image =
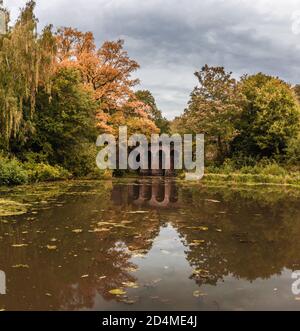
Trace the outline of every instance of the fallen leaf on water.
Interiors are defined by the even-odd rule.
[[[196,297],[202,297],[207,295],[207,294],[200,292],[202,291],[197,290],[193,292],[193,296]]]
[[[122,285],[124,285],[124,287],[129,288],[139,288],[138,284],[135,282],[122,282]]]
[[[193,271],[193,275],[197,275],[201,277],[205,278],[209,277],[209,271],[207,270],[202,269],[198,269]]]
[[[222,201],[210,199],[205,199],[205,201],[215,203],[219,203]]]
[[[108,228],[96,228],[92,231],[95,232],[107,232],[111,230]]]
[[[122,289],[113,289],[109,291],[110,294],[117,295],[123,295],[127,293]]]
[[[75,229],[73,230],[72,231],[72,232],[78,234],[83,232],[83,230],[81,229]]]
[[[20,264],[12,266],[12,268],[29,268],[29,265],[25,264]]]
[[[53,245],[48,245],[46,246],[48,250],[56,250],[57,248],[57,246]]]
[[[191,244],[190,242],[190,246],[198,246],[206,242],[204,241],[206,240],[193,240]]]
[[[195,226],[191,227],[187,227],[187,229],[190,229],[204,231],[208,231],[208,227],[204,226]]]
[[[13,244],[12,247],[17,248],[26,247],[29,245],[27,244]]]
[[[113,223],[109,222],[107,222],[101,221],[103,222],[98,222],[97,225],[99,226],[106,225],[110,225]]]

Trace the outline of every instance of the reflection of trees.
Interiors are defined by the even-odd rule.
[[[130,271],[135,267],[131,259],[134,253],[147,253],[151,248],[154,240],[159,234],[160,227],[169,221],[177,230],[179,235],[187,247],[186,258],[194,270],[203,270],[191,276],[199,285],[204,283],[213,284],[229,274],[252,281],[258,278],[268,278],[286,268],[294,269],[299,267],[300,261],[298,236],[300,229],[300,211],[298,197],[289,192],[276,192],[268,189],[235,191],[228,189],[216,189],[181,186],[176,188],[174,181],[161,181],[156,179],[115,184],[109,183],[83,183],[64,188],[61,194],[54,189],[48,204],[38,204],[35,208],[38,214],[14,217],[15,222],[10,224],[0,222],[0,269],[7,272],[9,295],[5,297],[0,297],[0,308],[4,303],[7,309],[74,309],[93,308],[98,294],[105,300],[119,300],[110,294],[109,290],[122,287],[122,282],[136,282],[135,274]],[[39,188],[36,200],[47,200]],[[26,243],[28,247],[12,248],[11,244]],[[29,264],[29,268],[11,268],[12,266]],[[46,245],[57,245],[57,250],[48,250]],[[82,233],[72,233],[73,229],[83,229]],[[152,205],[153,195],[159,204]],[[208,231],[203,231],[203,227],[208,227]],[[160,203],[170,201],[165,205]],[[31,216],[37,219],[31,221]]]
[[[185,238],[190,248],[187,252],[187,259],[194,268],[207,270],[209,274],[193,275],[198,284],[207,283],[214,284],[218,280],[229,274],[252,281],[258,278],[268,278],[286,268],[294,269],[300,262],[300,244],[297,239],[300,229],[300,212],[298,198],[294,196],[268,193],[262,200],[262,190],[258,190],[258,197],[253,190],[250,195],[246,192],[234,192],[227,190],[223,192],[219,189],[215,191],[195,188],[194,190],[188,189],[181,191],[181,203],[189,204],[191,212],[177,226],[179,231]],[[194,226],[203,225],[209,226],[209,231],[200,233],[189,227],[192,221]],[[204,244],[197,246],[192,246],[193,240],[202,239],[206,240]]]
[[[36,216],[37,220],[28,222],[25,217],[18,217],[18,221],[13,228],[10,224],[0,224],[1,234],[8,233],[0,242],[1,255],[0,260],[0,265],[4,266],[9,280],[11,291],[6,298],[0,298],[0,304],[4,302],[7,309],[61,309],[70,309],[93,308],[97,292],[106,300],[116,300],[115,296],[109,294],[109,290],[122,287],[122,282],[132,282],[136,280],[131,270],[136,267],[131,261],[132,254],[136,251],[141,251],[145,253],[151,248],[153,240],[159,233],[159,222],[156,212],[149,212],[147,216],[140,214],[129,214],[132,208],[113,205],[110,198],[111,186],[106,187],[102,185],[95,189],[95,184],[86,186],[73,188],[68,192],[61,195],[55,202],[51,202],[53,208],[40,210]],[[28,247],[12,248],[13,243],[27,243]],[[46,245],[57,245],[57,250],[48,250]],[[82,233],[73,233],[72,229],[83,229]],[[20,268],[10,268],[18,264]],[[98,222],[106,224],[98,226]],[[80,278],[84,275],[89,275],[85,278]],[[30,269],[25,268],[28,264]]]

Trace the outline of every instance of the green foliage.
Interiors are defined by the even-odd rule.
[[[240,105],[242,96],[239,91],[236,80],[231,77],[231,73],[226,73],[223,67],[210,67],[206,65],[200,71],[195,74],[199,81],[199,85],[193,91],[187,108],[178,126],[182,126],[184,131],[191,133],[204,133],[206,136],[206,144],[215,146],[216,152],[216,156],[219,161],[223,161],[225,157],[229,154],[229,148],[232,141],[237,134],[237,131],[234,125],[241,111]]]
[[[62,180],[69,179],[71,176],[69,172],[65,169],[59,166],[52,166],[46,163],[22,162],[13,157],[11,158],[0,155],[0,185],[8,185],[6,186],[26,184],[36,182],[47,181]]]
[[[242,154],[263,157],[274,157],[284,155],[286,149],[289,144],[290,140],[296,137],[299,131],[300,116],[299,109],[299,105],[290,86],[284,82],[276,78],[261,73],[251,76],[244,76],[240,83],[240,87],[245,99],[241,116],[236,123],[236,128],[239,133],[232,145],[234,151],[242,152]]]
[[[65,169],[61,167],[56,165],[54,166],[44,163],[25,163],[23,166],[27,173],[29,182],[35,182],[52,181],[68,179],[71,177],[70,173]]]
[[[170,124],[168,120],[162,116],[162,113],[158,108],[154,97],[149,90],[140,90],[136,92],[135,91],[135,95],[139,101],[141,101],[146,105],[148,106],[149,110],[149,115],[151,119],[160,130],[161,133],[166,133],[166,134],[170,133]]]
[[[10,159],[0,155],[0,186],[3,185],[17,185],[24,184],[28,182],[28,174],[26,170],[22,167],[22,163],[16,159],[14,157]]]
[[[55,40],[51,32],[51,27],[46,27],[43,31],[41,35],[37,35],[37,19],[34,14],[35,2],[30,0],[21,11],[20,15],[16,23],[7,35],[0,36],[0,133],[1,135],[0,144],[3,149],[9,150],[10,146],[10,140],[16,137],[20,130],[27,128],[26,122],[31,120],[35,110],[37,89],[42,87],[49,91],[49,80],[52,74],[51,67],[55,53]]]
[[[44,155],[50,164],[58,164],[71,171],[76,175],[85,175],[89,172],[90,168],[95,162],[95,158],[91,162],[91,157],[87,157],[90,149],[90,144],[94,143],[96,139],[96,133],[94,123],[94,113],[96,108],[96,104],[90,93],[83,88],[79,74],[75,69],[69,68],[64,68],[57,72],[53,79],[52,86],[51,100],[44,90],[39,91],[37,97],[36,106],[37,110],[34,116],[35,128],[35,132],[24,146],[18,144],[15,148],[15,152],[22,155],[19,156],[24,158],[24,151],[38,154]],[[86,163],[92,162],[90,166]]]

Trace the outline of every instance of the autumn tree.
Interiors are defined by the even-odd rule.
[[[95,44],[93,34],[89,32],[83,33],[75,29],[67,28],[62,28],[57,31],[58,53],[59,62],[61,66],[69,66],[76,67],[80,72],[87,88],[92,90],[94,95],[95,100],[99,103],[99,106],[96,118],[98,127],[100,131],[116,133],[120,125],[125,125],[135,123],[135,129],[139,132],[156,132],[157,128],[150,118],[147,113],[145,104],[136,98],[133,88],[140,80],[132,78],[132,75],[139,67],[138,63],[130,58],[123,47],[124,43],[122,40],[115,41],[105,41],[101,48],[97,50]]]
[[[238,132],[235,127],[235,122],[241,112],[240,102],[241,97],[236,80],[231,76],[232,74],[225,71],[223,67],[210,67],[206,65],[199,71],[194,74],[199,79],[199,84],[192,92],[190,100],[183,116],[180,120],[180,126],[190,133],[204,133],[207,144],[213,146],[217,152],[217,160],[222,161],[229,153],[230,144]]]

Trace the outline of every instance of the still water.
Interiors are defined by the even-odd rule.
[[[208,187],[170,180],[152,179],[142,180],[125,180],[45,184],[0,190],[0,269],[6,273],[6,295],[0,295],[0,309],[11,310],[236,310],[287,309],[300,310],[300,298],[293,294],[291,273],[300,268],[300,192],[291,189],[271,187],[250,187],[241,189],[226,187]]]

